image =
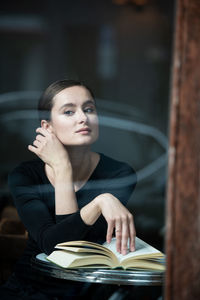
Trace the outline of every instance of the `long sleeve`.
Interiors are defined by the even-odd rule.
[[[41,251],[46,253],[50,253],[55,245],[60,242],[71,240],[83,239],[87,231],[90,230],[90,226],[86,225],[81,219],[79,211],[73,214],[67,215],[63,218],[58,218],[53,214],[45,201],[49,201],[48,196],[48,192],[44,199],[42,193],[40,192],[41,188],[40,184],[36,182],[21,168],[17,168],[10,174],[8,182],[14,201],[20,217],[31,237],[37,244]]]
[[[49,254],[57,243],[73,240],[87,240],[97,242],[102,242],[106,239],[107,224],[105,220],[102,216],[91,226],[85,224],[80,215],[80,210],[75,213],[66,215],[55,215],[55,191],[45,177],[43,165],[41,168],[41,162],[36,164],[33,161],[28,163],[23,163],[19,166],[10,174],[8,182],[10,190],[20,217],[28,232],[30,237],[38,248],[38,251]],[[136,175],[133,169],[126,164],[117,162],[107,157],[103,156],[100,163],[91,177],[84,187],[76,193],[79,209],[86,205],[97,196],[103,193],[111,193],[120,200],[122,204],[126,205],[134,189],[136,182]]]

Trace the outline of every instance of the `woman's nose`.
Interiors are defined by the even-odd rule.
[[[84,111],[80,111],[78,115],[78,122],[81,123],[85,123],[87,120],[87,115]]]

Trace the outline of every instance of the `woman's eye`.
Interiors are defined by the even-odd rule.
[[[73,115],[74,112],[69,110],[68,111],[64,111],[64,114],[69,116]]]
[[[85,111],[83,112],[90,113],[94,112],[94,108],[90,107],[89,108],[85,108],[84,110]]]

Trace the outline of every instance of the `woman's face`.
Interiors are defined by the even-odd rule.
[[[72,146],[89,145],[93,143],[97,140],[98,136],[98,118],[96,110],[95,102],[90,93],[85,87],[79,86],[72,86],[61,91],[54,97],[53,102],[54,104],[51,111],[51,118],[50,125],[51,129],[62,143],[67,146]]]

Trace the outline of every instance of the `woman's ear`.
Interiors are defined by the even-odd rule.
[[[45,129],[50,132],[53,132],[53,130],[52,126],[49,121],[45,120],[41,120],[41,127]]]

